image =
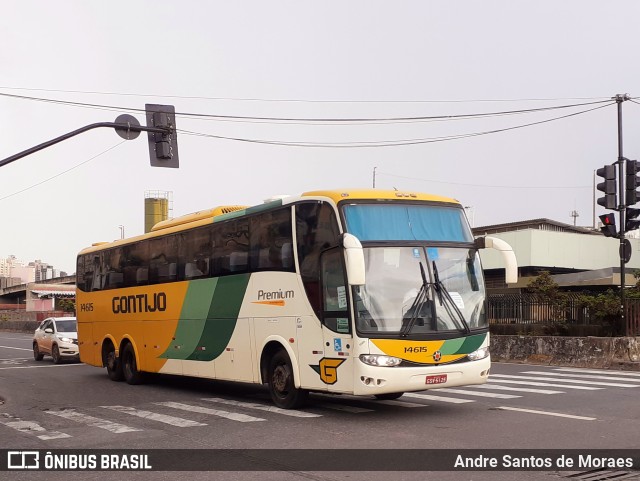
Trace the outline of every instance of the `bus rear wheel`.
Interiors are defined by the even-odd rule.
[[[109,346],[105,356],[105,363],[107,371],[108,377],[113,381],[117,382],[122,381],[124,377],[122,367],[120,360],[116,354],[114,346]]]
[[[268,384],[271,397],[275,405],[284,409],[294,409],[304,405],[308,398],[308,391],[300,388],[296,388],[294,382],[293,369],[289,357],[285,351],[281,350],[274,354],[269,363],[268,372]]]
[[[127,344],[122,355],[122,368],[124,379],[128,384],[133,385],[141,384],[143,381],[143,374],[138,370],[135,352],[132,344]]]

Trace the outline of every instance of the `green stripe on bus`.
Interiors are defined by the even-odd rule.
[[[196,348],[186,359],[193,360],[210,361],[218,357],[225,350],[233,334],[251,274],[242,274],[219,278],[211,303],[205,326]]]
[[[205,328],[206,322],[210,309],[213,296],[218,282],[218,278],[212,278],[195,281],[191,281],[187,290],[179,322],[173,337],[175,338],[167,349],[160,357],[174,359],[187,359],[195,350]]]
[[[457,354],[460,348],[463,344],[465,342],[465,338],[460,338],[454,339],[444,341],[444,343],[440,349],[441,354],[448,355]]]
[[[486,338],[487,334],[481,334],[477,335],[471,336],[465,338],[464,342],[456,354],[467,354],[472,352],[478,349],[482,345]]]

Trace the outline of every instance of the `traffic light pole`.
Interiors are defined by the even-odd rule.
[[[630,98],[628,94],[619,94],[614,97],[617,103],[618,129],[618,163],[619,199],[619,236],[620,246],[619,250],[620,258],[620,295],[621,311],[619,331],[621,334],[626,335],[625,302],[625,293],[624,293],[626,281],[625,264],[624,254],[626,201],[623,193],[626,189],[624,172],[625,160],[623,156],[622,116],[622,103]]]

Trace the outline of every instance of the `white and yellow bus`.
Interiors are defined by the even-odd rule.
[[[267,384],[275,405],[292,409],[304,403],[310,391],[374,396],[390,400],[410,391],[485,383],[490,369],[488,321],[485,312],[485,289],[478,249],[487,246],[501,249],[507,262],[508,282],[515,282],[515,257],[509,247],[495,238],[474,239],[461,204],[453,199],[424,194],[381,190],[310,191],[297,197],[279,198],[254,207],[225,206],[158,223],[149,234],[95,245],[80,252],[77,261],[77,312],[80,355],[83,363],[105,367],[111,380],[139,384],[145,372]]]

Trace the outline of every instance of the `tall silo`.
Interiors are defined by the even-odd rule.
[[[172,209],[172,193],[168,191],[145,191],[145,233],[150,232],[153,226],[157,223],[169,219],[169,213]]]

